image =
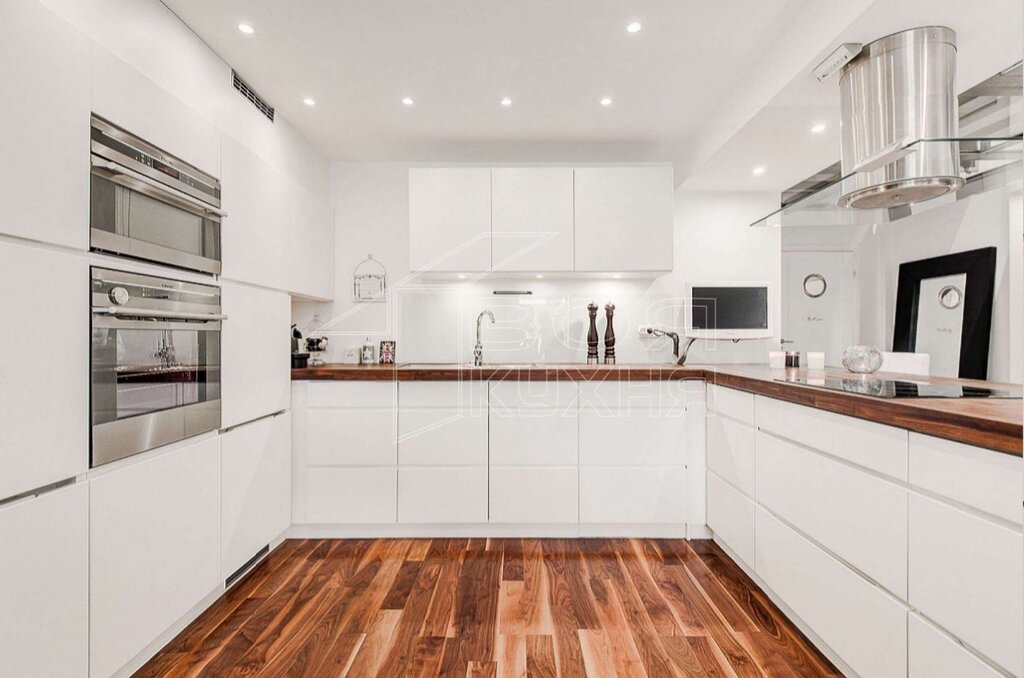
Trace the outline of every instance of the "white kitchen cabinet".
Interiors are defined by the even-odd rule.
[[[971,653],[951,637],[915,613],[911,611],[908,616],[908,678],[998,678],[1003,675]]]
[[[723,542],[749,567],[754,567],[754,537],[755,505],[753,501],[713,472],[708,472],[707,477],[707,524],[719,539]]]
[[[265,546],[282,534],[291,524],[291,420],[289,412],[258,420],[231,430],[221,436],[222,453],[221,458],[222,495],[221,505],[222,552],[221,578],[226,579]]]
[[[90,67],[88,40],[61,18],[35,0],[7,0],[4,4],[0,32],[0,87],[5,100],[0,110],[0,127],[8,131],[3,149],[7,160],[0,165],[0,184],[4,190],[4,199],[0,204],[0,233],[84,250],[88,248]]]
[[[328,409],[313,408],[307,412],[308,436],[308,449],[306,460],[309,465],[317,467],[358,466],[395,466],[397,462],[396,429],[396,411],[392,409],[364,409],[360,408]]]
[[[10,323],[0,337],[0,425],[4,440],[0,445],[0,500],[85,472],[89,463],[89,325],[88,266],[86,256],[0,241],[0,285],[4,290],[0,303],[0,315]],[[28,336],[42,341],[42,355],[37,357],[28,347]],[[14,328],[29,323],[30,331],[21,333]]]
[[[296,182],[292,181],[290,196],[290,254],[291,258],[289,290],[296,294],[330,301],[334,297],[335,271],[335,244],[334,211],[328,204]]]
[[[494,523],[576,524],[579,518],[578,469],[577,465],[560,467],[546,465],[534,467],[528,466],[491,467],[489,487],[489,521]]]
[[[367,467],[363,468],[324,468],[304,470],[306,490],[304,502],[305,523],[344,524],[395,523],[397,506],[397,471],[395,467]]]
[[[288,408],[290,400],[290,343],[291,305],[289,296],[285,293],[263,289],[225,280],[222,284],[222,309],[227,318],[223,323],[222,340],[222,427],[235,426]]]
[[[411,168],[409,172],[409,266],[412,271],[452,272],[485,272],[491,268],[491,170],[487,168]]]
[[[549,272],[572,271],[574,262],[573,215],[573,169],[568,167],[510,167],[491,169],[492,212],[491,235],[493,240],[492,253],[493,269],[497,271],[516,272]]]
[[[982,653],[1011,673],[1020,676],[1024,661],[1024,585],[1021,580],[1024,569],[1024,543],[1021,532],[927,497],[911,492],[909,519],[909,603],[925,616]]]
[[[486,466],[467,466],[453,467],[432,466],[426,467],[398,468],[398,522],[408,524],[431,524],[486,523],[488,519],[488,471]]]
[[[574,236],[575,270],[582,272],[630,272],[671,271],[673,266],[674,204],[673,170],[671,166],[645,166],[641,167],[577,167],[574,172]]]
[[[172,449],[99,475],[90,481],[89,528],[90,598],[90,676],[109,676],[122,667],[222,584],[220,537],[221,484],[220,439],[215,437]]]
[[[85,677],[89,675],[89,555],[89,490],[86,484],[79,483],[0,508],[0,544],[4,544],[4,554],[0,561],[0,598],[3,602],[0,617],[0,676]]]
[[[222,223],[223,278],[287,291],[290,286],[291,257],[290,250],[291,235],[288,179],[268,162],[227,135],[222,135],[222,207],[227,214]]]
[[[907,609],[895,599],[854,572],[759,507],[756,512],[755,537],[755,571],[789,608],[813,630],[844,661],[859,675],[877,678],[902,678],[906,676],[907,654]]]
[[[580,498],[579,503],[580,523],[668,524],[684,529],[687,520],[687,493],[686,470],[683,466],[663,467],[591,467],[581,466],[579,470]]]
[[[709,383],[707,387],[707,407],[709,415],[721,415],[750,426],[755,425],[755,398],[753,394]]]
[[[711,415],[706,418],[707,436],[707,468],[733,485],[749,497],[754,497],[755,463],[755,429],[725,416]]]

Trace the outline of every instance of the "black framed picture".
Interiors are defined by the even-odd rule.
[[[902,263],[899,268],[893,343],[893,352],[927,352],[925,345],[936,346],[936,337],[948,336],[945,346],[959,346],[957,377],[986,380],[989,355],[997,248],[988,247],[936,257]],[[932,364],[940,357],[933,355]]]

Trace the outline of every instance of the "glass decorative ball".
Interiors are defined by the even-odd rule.
[[[882,354],[877,347],[870,345],[853,345],[844,349],[841,356],[842,365],[850,372],[861,374],[868,374],[873,373],[879,370],[882,364]]]

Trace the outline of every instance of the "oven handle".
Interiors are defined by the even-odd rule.
[[[113,162],[93,156],[92,161],[92,167],[103,169],[119,177],[110,177],[110,179],[129,188],[137,188],[140,183],[148,188],[160,192],[161,198],[172,202],[185,203],[189,208],[201,210],[205,213],[215,214],[223,218],[227,218],[227,213],[204,202],[177,190],[136,171]]]
[[[101,307],[93,306],[92,313],[100,315],[142,317],[164,319],[171,319],[217,321],[226,320],[229,316],[220,314],[214,314],[152,310],[148,309],[144,310],[114,307]]]

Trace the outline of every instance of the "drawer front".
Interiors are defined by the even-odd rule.
[[[477,409],[487,406],[488,385],[486,381],[468,381],[420,382],[401,382],[398,387],[399,405],[403,408],[468,408]]]
[[[581,467],[579,471],[580,493],[580,523],[664,523],[681,524],[687,521],[686,470],[682,467],[640,468],[609,467]]]
[[[907,480],[908,456],[908,431],[817,409],[758,396],[756,400],[756,419],[758,428],[822,451],[883,474],[902,480]]]
[[[749,497],[754,497],[755,453],[755,429],[725,417],[711,415],[706,418],[707,433],[707,467],[725,480],[731,483]]]
[[[908,678],[1000,678],[1003,674],[996,671],[965,649],[951,637],[941,631],[911,611],[908,615]]]
[[[351,524],[374,523],[395,523],[397,500],[397,472],[395,468],[339,469],[312,469],[306,471],[307,523],[334,523]]]
[[[492,468],[490,472],[489,500],[490,504],[489,520],[493,523],[535,523],[552,524],[577,523],[579,515],[578,504],[578,469],[574,466],[559,468],[546,467]]]
[[[638,408],[627,412],[619,411],[603,417],[599,412],[589,409],[581,411],[579,424],[580,464],[586,466],[611,465],[634,466],[663,465],[684,465],[686,460],[686,425],[684,412],[664,412]]]
[[[559,408],[574,413],[578,406],[579,390],[577,382],[561,381],[510,381],[490,384],[490,408],[505,414],[514,414],[521,409],[546,408]]]
[[[761,432],[757,440],[757,498],[760,503],[901,598],[906,599],[907,537],[907,492],[905,488]]]
[[[907,645],[906,633],[907,615],[906,608],[762,509],[757,509],[755,536],[755,571],[781,599],[831,647],[858,675],[876,678],[902,678],[906,675]]]
[[[398,516],[400,523],[485,523],[488,519],[488,472],[486,466],[469,467],[399,469],[399,484]]]
[[[753,394],[708,383],[707,389],[708,393],[708,412],[723,415],[747,424],[753,426],[755,422],[755,398]]]
[[[489,419],[489,453],[491,466],[549,466],[576,465],[578,461],[578,416],[568,416],[558,409],[539,409],[514,415],[498,413],[492,408]]]
[[[399,434],[398,451],[399,465],[463,466],[472,465],[486,465],[488,452],[488,424],[485,409],[476,411],[451,409],[400,409],[399,414]]]
[[[392,466],[396,465],[395,410],[310,409],[307,413],[307,465],[312,466]]]
[[[1006,669],[1019,674],[1024,660],[1022,638],[1024,634],[1024,544],[1020,533],[923,496],[912,494],[910,502],[909,602],[923,614]]]
[[[753,502],[712,472],[707,474],[707,524],[724,543],[751,568],[754,563],[754,516],[755,506]]]
[[[389,381],[368,382],[308,381],[308,407],[318,407],[377,408],[394,408],[397,403],[396,383]]]
[[[684,380],[668,380],[664,381],[630,381],[580,382],[580,409],[586,408],[603,412],[619,409],[634,411],[669,410],[680,412],[685,408],[688,398],[695,402],[703,401],[702,390]]]
[[[953,500],[1018,524],[1023,523],[1022,506],[1024,499],[1024,459],[955,442],[915,433],[910,433],[910,483]]]

